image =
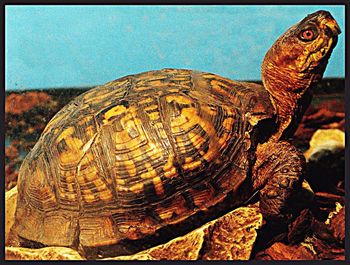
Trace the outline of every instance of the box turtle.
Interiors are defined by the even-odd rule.
[[[263,85],[245,82],[238,82],[210,73],[177,69],[165,69],[126,76],[90,90],[80,95],[59,111],[47,125],[40,138],[21,165],[18,183],[18,197],[14,230],[22,244],[37,244],[41,246],[68,246],[81,250],[113,247],[114,254],[128,253],[127,243],[140,242],[157,235],[163,228],[188,224],[190,219],[197,226],[203,224],[192,217],[200,214],[220,212],[217,207],[225,202],[234,207],[241,205],[255,193],[259,193],[261,212],[267,220],[288,220],[288,202],[294,191],[300,187],[303,176],[304,160],[303,154],[287,141],[293,134],[311,98],[310,89],[321,79],[340,32],[339,26],[328,11],[318,11],[308,16],[285,32],[267,52],[262,65],[262,75]]]

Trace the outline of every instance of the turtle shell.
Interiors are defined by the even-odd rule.
[[[248,177],[255,157],[254,153],[258,138],[255,128],[260,120],[271,119],[275,113],[264,87],[256,84],[237,82],[212,74],[186,70],[162,69],[124,77],[95,88],[83,93],[57,113],[48,124],[37,143],[24,161],[20,169],[18,185],[19,194],[16,215],[17,233],[21,238],[47,245],[72,246],[78,243],[83,246],[92,247],[116,244],[124,239],[141,239],[170,224],[177,224],[199,211],[204,211],[222,201],[228,193],[237,191]],[[233,197],[238,204],[242,198]]]

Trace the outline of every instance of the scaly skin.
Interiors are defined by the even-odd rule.
[[[311,100],[311,89],[322,77],[329,58],[337,42],[337,37],[340,32],[339,26],[329,12],[319,11],[310,15],[293,27],[280,37],[266,54],[262,67],[262,78],[265,87],[270,94],[272,102],[277,111],[277,130],[267,142],[257,146],[257,161],[254,167],[254,185],[256,189],[262,188],[260,192],[261,200],[261,209],[266,218],[284,218],[284,210],[293,190],[301,185],[303,177],[304,157],[295,147],[285,141],[294,134],[295,130]],[[305,31],[312,28],[313,33]],[[311,35],[310,39],[304,38]]]

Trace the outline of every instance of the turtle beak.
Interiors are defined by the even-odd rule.
[[[338,36],[341,32],[340,28],[336,21],[334,19],[328,18],[326,19],[325,19],[324,23],[325,27],[326,27],[331,31],[333,36]]]

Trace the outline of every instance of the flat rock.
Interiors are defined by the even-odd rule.
[[[34,107],[40,105],[44,105],[51,101],[53,101],[52,100],[51,96],[44,92],[40,92],[28,91],[30,92],[22,93],[13,93],[9,94],[6,98],[5,111],[6,114],[16,114],[18,115],[28,111]]]
[[[345,133],[338,129],[319,129],[314,134],[310,142],[310,147],[304,154],[308,163],[306,169],[306,178],[315,192],[325,192],[337,194],[339,193],[340,182],[344,182],[345,170]]]
[[[256,259],[259,260],[313,260],[317,259],[317,256],[305,246],[303,245],[287,245],[281,242],[277,242],[272,245],[272,246],[265,250],[257,254]]]
[[[318,129],[313,135],[309,143],[310,147],[304,154],[306,158],[308,161],[317,159],[317,156],[318,158],[320,152],[330,151],[331,152],[335,152],[339,150],[343,151],[345,148],[345,133],[342,131],[338,129]]]
[[[325,223],[330,225],[330,228],[333,233],[334,238],[338,240],[341,246],[342,245],[343,245],[345,241],[345,207],[343,207],[340,203],[336,203],[336,207],[335,211],[334,211],[329,214],[329,218],[327,219]]]

